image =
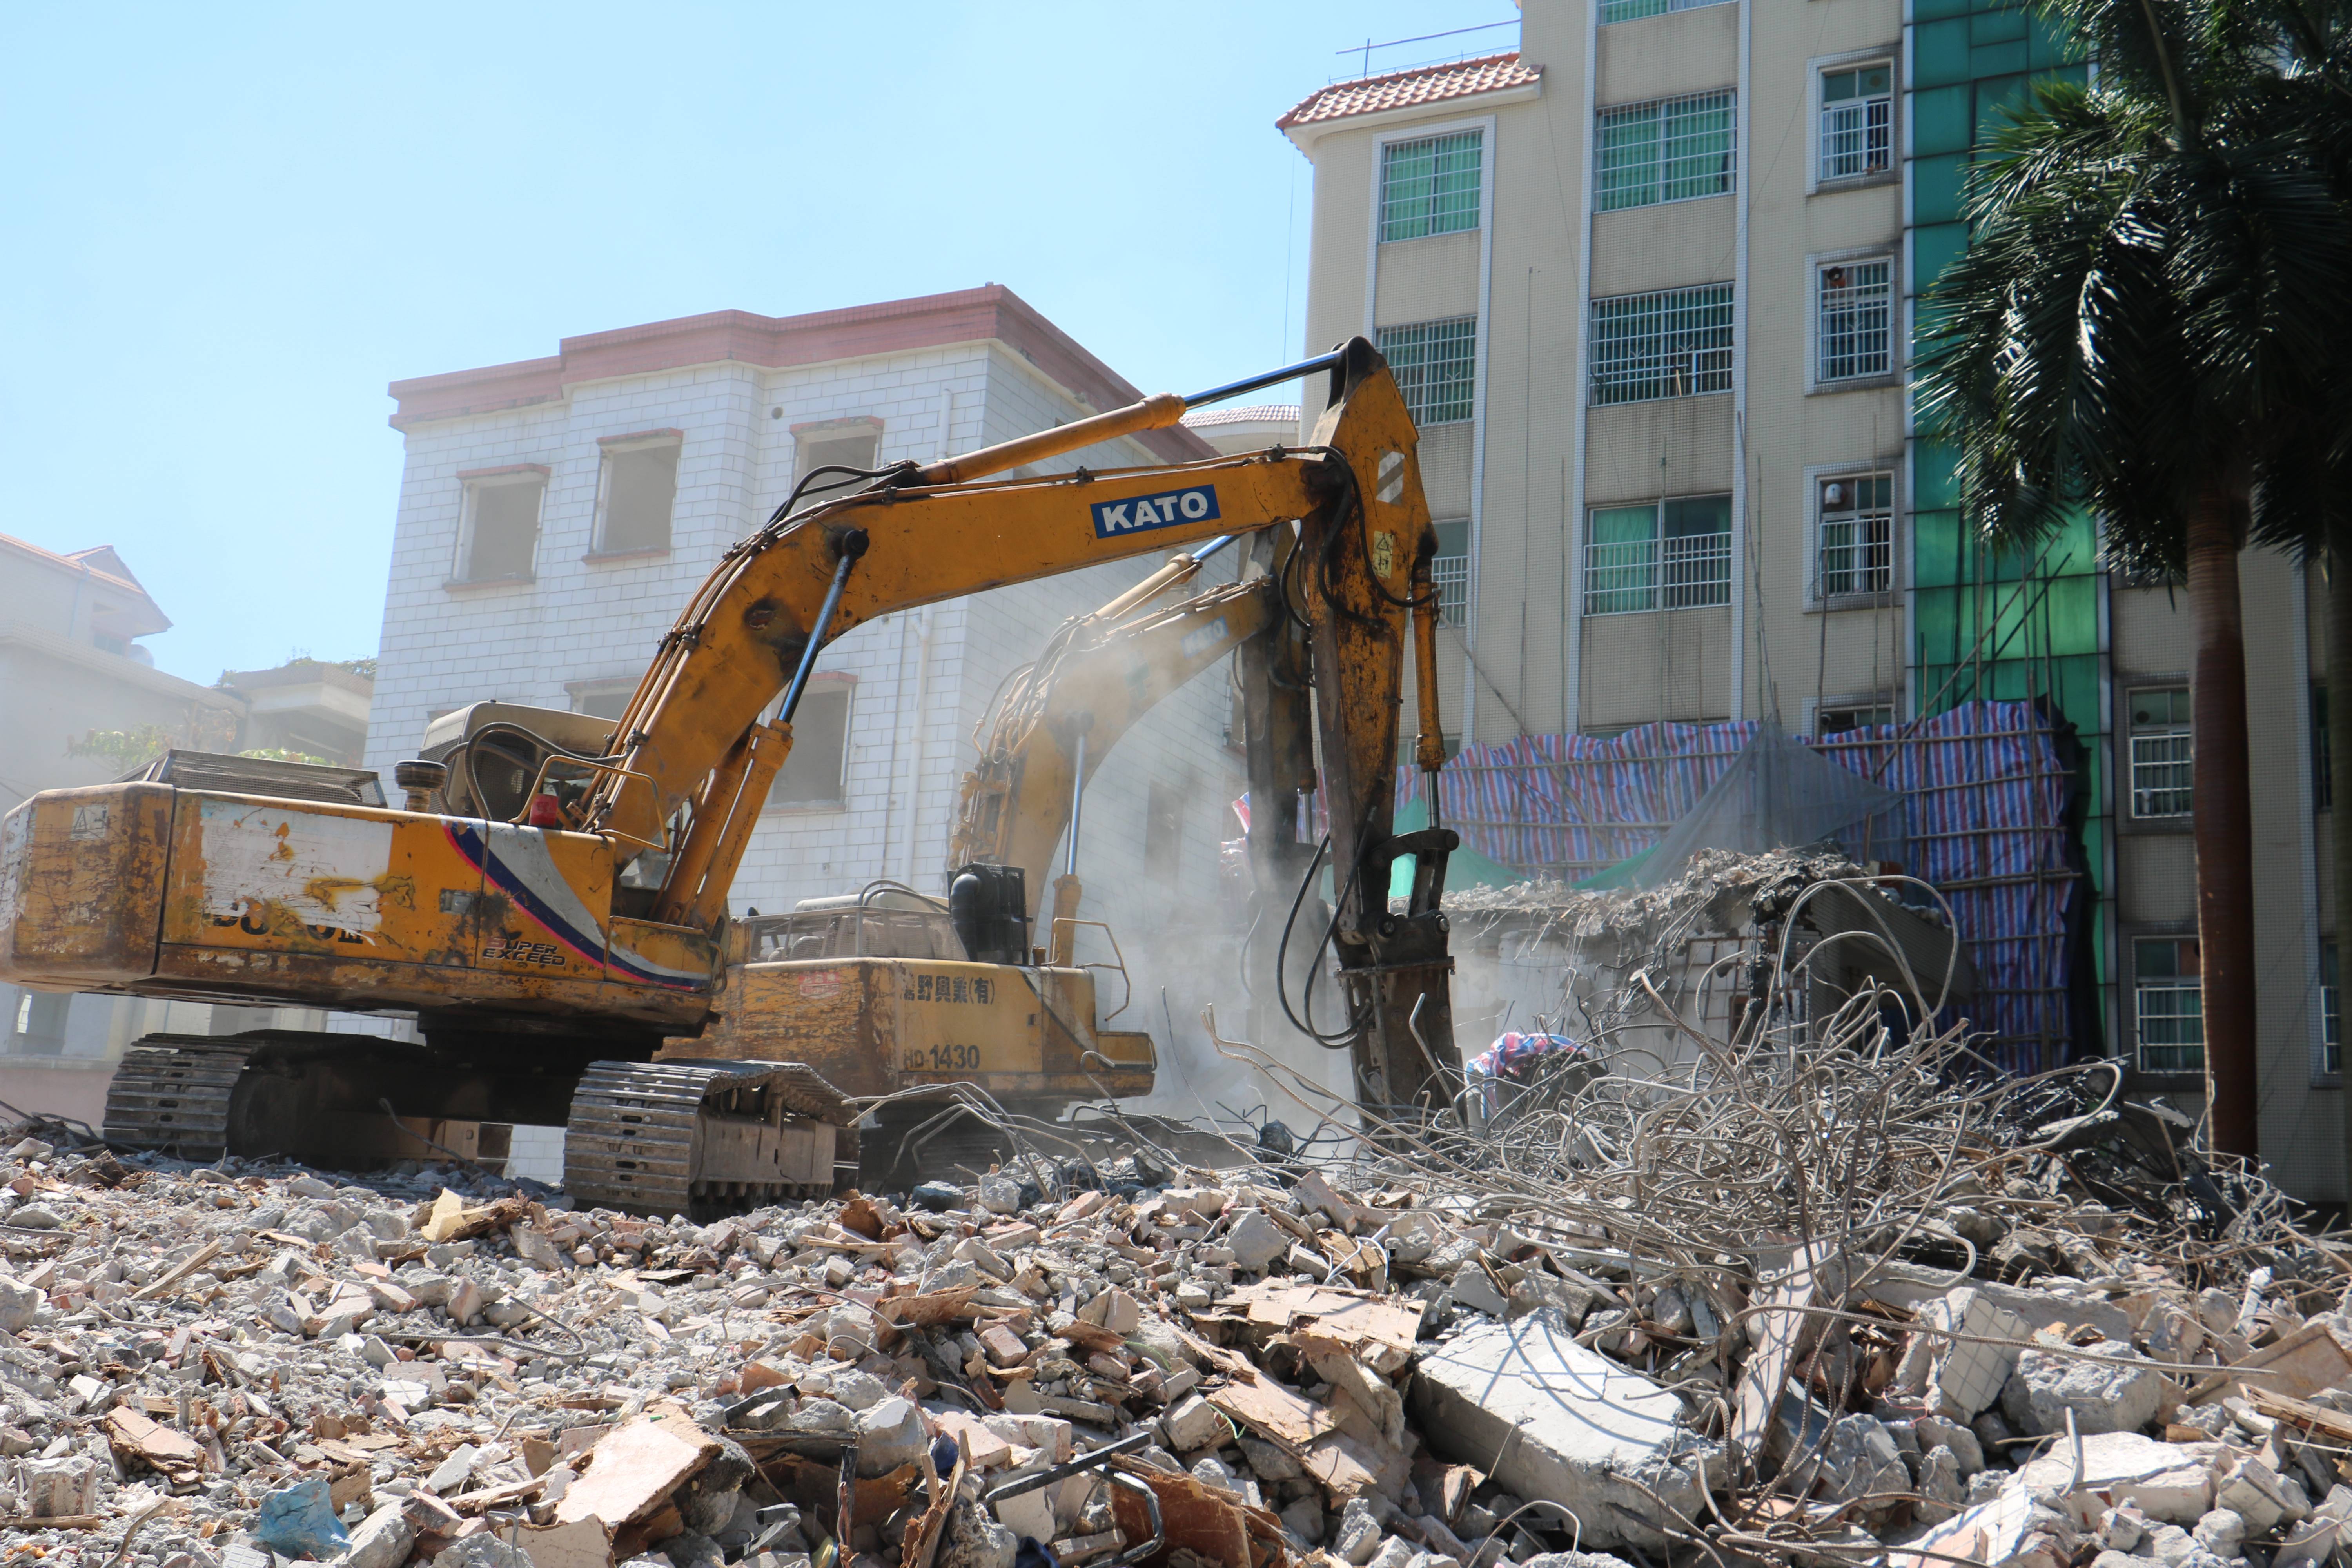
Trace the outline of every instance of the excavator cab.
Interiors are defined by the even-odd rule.
[[[749,915],[738,923],[744,933],[747,954],[752,962],[872,957],[961,960],[966,956],[945,901],[895,884],[878,883],[856,894],[802,900],[785,915]]]

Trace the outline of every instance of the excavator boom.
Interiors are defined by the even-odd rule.
[[[1111,623],[1104,611],[1076,618],[1059,630],[1037,662],[1016,675],[990,713],[980,761],[964,778],[960,815],[950,850],[950,866],[990,860],[1030,869],[1027,892],[1032,921],[1039,914],[1054,848],[1072,831],[1079,797],[1104,759],[1129,730],[1154,707],[1273,623],[1279,615],[1278,585],[1268,576],[1219,586],[1181,602]],[[1076,874],[1066,857],[1063,874]]]

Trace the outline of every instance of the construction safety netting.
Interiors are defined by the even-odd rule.
[[[1942,892],[1978,971],[1977,1026],[1990,1033],[1986,1052],[2012,1071],[2040,1071],[2068,1056],[2069,911],[2079,877],[2066,822],[2073,774],[2060,761],[2059,738],[2043,711],[2032,702],[1971,701],[1927,720],[1793,741],[1765,721],[1646,725],[1612,737],[1538,734],[1498,744],[1466,744],[1439,776],[1441,822],[1461,833],[1465,847],[1536,877],[1635,887],[1669,875],[1696,848],[1760,849],[1832,837],[1857,862],[1892,861]],[[1410,766],[1399,769],[1399,803],[1421,799],[1423,774]],[[1811,764],[1832,763],[1853,787],[1840,787]]]

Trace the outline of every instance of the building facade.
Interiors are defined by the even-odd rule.
[[[1915,431],[1908,392],[1918,296],[1967,242],[1958,205],[1968,162],[2029,81],[2085,70],[2045,24],[1983,0],[1524,0],[1518,48],[1331,84],[1276,121],[1315,171],[1306,352],[1361,333],[1381,343],[1422,426],[1422,468],[1442,542],[1444,729],[1471,741],[1769,716],[1804,734],[1911,720],[1979,697],[2040,700],[2074,731],[2101,1017],[2076,1043],[2122,1060],[2135,1091],[2198,1105],[2202,1066],[2187,778],[2188,615],[2167,586],[2110,574],[2087,521],[2024,557],[1983,549],[1956,509],[1949,452]],[[2344,1196],[2324,761],[2314,722],[2318,623],[2307,574],[2276,554],[2249,552],[2244,566],[2261,864],[2264,1152],[2291,1189],[2314,1199]]]
[[[782,319],[730,311],[571,338],[550,358],[394,383],[394,424],[407,443],[367,759],[386,777],[439,713],[486,698],[617,716],[677,615],[731,544],[759,528],[815,467],[864,468],[965,451],[1133,402],[1140,394],[1006,289],[991,287]],[[853,893],[879,879],[944,893],[949,840],[975,733],[1007,674],[1036,655],[1063,619],[1102,604],[1159,563],[1156,555],[878,617],[827,645],[794,722],[794,742],[731,891],[732,910],[782,911],[804,898]],[[1224,743],[1226,700],[1221,683],[1202,679],[1162,704],[1102,763],[1085,804],[1078,861],[1091,915],[1118,931],[1139,1002],[1163,983],[1189,995],[1185,977],[1148,972],[1149,935],[1186,906],[1211,904],[1224,806],[1240,790],[1240,766]],[[1190,431],[1169,428],[1041,464],[1040,472],[1159,464],[1215,455]]]

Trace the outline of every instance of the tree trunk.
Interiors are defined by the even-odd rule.
[[[2239,553],[2247,501],[2242,494],[2220,491],[2205,496],[2190,514],[2187,532],[2187,584],[2195,649],[2192,694],[2193,816],[2208,1104],[2213,1146],[2220,1152],[2252,1156],[2257,1152],[2258,1045],[2248,735]]]
[[[2352,900],[2352,813],[2335,808],[2339,793],[2352,788],[2352,779],[2339,785],[2336,775],[2352,763],[2352,539],[2332,544],[2327,562],[2328,634],[2326,650],[2327,730],[2326,736],[2333,847],[2334,929],[2338,945],[2339,984],[2347,899]],[[2347,1201],[2352,1201],[2352,1089],[2338,1091],[2344,1105]]]

